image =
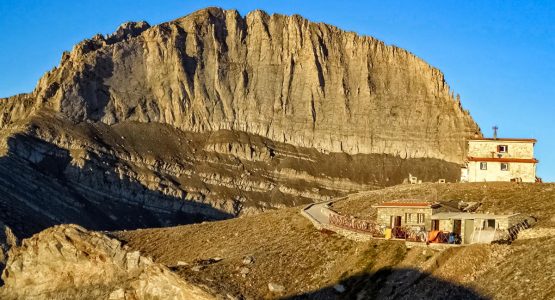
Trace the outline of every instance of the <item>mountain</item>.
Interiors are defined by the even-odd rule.
[[[466,138],[480,133],[480,129],[447,85],[441,72],[405,50],[325,24],[311,22],[299,16],[270,15],[256,10],[243,17],[237,11],[207,8],[178,19],[152,27],[144,22],[124,24],[109,36],[97,35],[78,44],[71,51],[63,54],[60,65],[42,76],[33,92],[0,100],[0,219],[19,236],[25,237],[56,224],[76,223],[93,230],[111,230],[184,224],[242,216],[280,207],[292,206],[400,183],[411,173],[428,182],[442,178],[456,182],[463,159]]]

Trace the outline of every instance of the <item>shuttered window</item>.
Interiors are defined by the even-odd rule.
[[[425,221],[425,217],[424,213],[418,213],[417,216],[417,223],[419,224],[423,224]]]

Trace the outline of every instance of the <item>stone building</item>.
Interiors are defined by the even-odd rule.
[[[441,212],[459,211],[458,209],[437,203],[427,202],[387,202],[374,206],[377,210],[377,224],[391,228],[405,226],[418,226],[423,227],[424,230],[428,231],[431,229],[432,221],[432,215]]]
[[[493,241],[506,239],[512,228],[526,221],[527,217],[521,214],[491,214],[464,212],[455,207],[449,202],[434,203],[430,202],[386,202],[375,206],[377,213],[376,223],[392,232],[391,237],[404,239],[409,237],[411,233],[426,233],[427,241],[434,243],[450,243],[447,238],[452,234],[455,238],[452,243],[460,244],[489,243]],[[401,237],[395,233],[401,232]]]
[[[482,243],[488,243],[501,238],[498,235],[503,233],[512,227],[526,219],[525,215],[519,214],[498,215],[490,214],[471,213],[465,212],[441,212],[431,216],[431,230],[435,231],[452,232],[461,238],[461,243],[465,244]]]
[[[536,182],[536,166],[538,161],[534,156],[534,151],[535,139],[486,138],[477,138],[468,140],[467,149],[467,156],[465,166],[461,170],[461,182],[507,181],[532,182]]]

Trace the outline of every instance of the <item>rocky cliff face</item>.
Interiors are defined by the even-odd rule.
[[[0,192],[0,217],[20,235],[26,236],[54,224],[74,221],[96,230],[177,224],[253,213],[271,208],[323,200],[351,192],[400,183],[410,173],[426,180],[456,180],[459,174],[457,163],[462,162],[465,138],[480,130],[449,89],[441,72],[404,50],[324,24],[310,22],[298,16],[269,15],[257,10],[242,18],[237,12],[209,8],[170,22],[151,27],[144,22],[123,24],[114,34],[85,40],[63,55],[60,66],[45,74],[33,92],[0,101],[1,150],[4,156],[0,158]],[[26,217],[38,219],[34,224],[16,224]],[[14,169],[26,170],[12,175]]]
[[[1,299],[164,299],[216,299],[211,294],[183,280],[162,265],[155,263],[149,258],[141,256],[138,251],[133,251],[116,240],[99,233],[89,232],[81,227],[73,225],[55,226],[25,241],[20,247],[15,247],[10,250],[8,265],[1,276],[5,284],[0,290]]]
[[[254,11],[243,18],[235,11],[225,11],[214,8],[200,11],[180,19],[150,28],[144,23],[126,24],[113,35],[106,37],[96,36],[77,45],[71,53],[64,54],[61,65],[43,77],[34,93],[37,106],[47,106],[75,120],[89,120],[112,124],[127,120],[165,123],[185,131],[204,132],[225,129],[248,132],[278,141],[330,152],[391,154],[403,157],[430,157],[460,163],[464,147],[463,138],[479,130],[477,126],[453,96],[441,73],[409,52],[368,37],[361,36],[321,23],[312,23],[298,16],[268,15],[260,11]]]

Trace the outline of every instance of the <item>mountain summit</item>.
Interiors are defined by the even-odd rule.
[[[32,93],[0,100],[1,149],[4,154],[0,159],[0,204],[5,212],[0,219],[24,237],[54,224],[72,222],[93,229],[117,229],[171,225],[250,214],[277,207],[297,205],[382,186],[400,183],[410,173],[426,180],[446,179],[454,182],[459,176],[458,164],[462,163],[466,138],[481,131],[445,82],[443,74],[406,50],[324,24],[311,22],[299,16],[270,15],[256,10],[243,17],[237,11],[208,8],[178,19],[152,27],[144,22],[123,24],[114,34],[85,40],[63,55],[60,65],[44,75]],[[36,222],[23,224],[19,221],[28,218]],[[23,171],[13,174],[14,167]]]

